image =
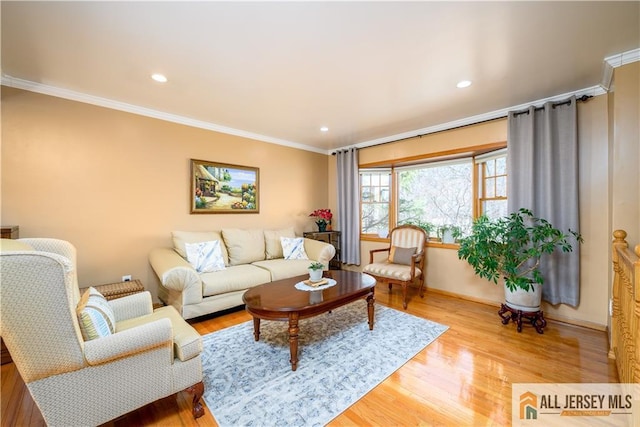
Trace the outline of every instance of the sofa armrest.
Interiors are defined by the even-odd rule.
[[[202,297],[203,283],[197,271],[192,267],[190,263],[183,258],[171,248],[156,248],[151,251],[149,258],[150,263],[153,269],[160,280],[162,285],[168,289],[181,293],[182,304],[194,304],[202,301]]]
[[[328,269],[329,261],[336,255],[336,250],[334,246],[328,243],[320,241],[307,238],[304,238],[304,245],[305,251],[310,260],[321,262],[325,266],[325,270]]]
[[[109,300],[108,302],[112,309],[113,309],[116,321],[120,321],[145,315],[153,314],[153,305],[150,292],[145,291],[115,299]]]
[[[116,359],[130,356],[160,347],[167,347],[167,360],[170,361],[173,349],[172,327],[169,318],[164,318],[101,338],[84,342],[84,353],[87,363],[91,365],[97,365],[110,362]]]

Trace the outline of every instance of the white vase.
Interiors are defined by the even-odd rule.
[[[455,242],[455,238],[453,236],[453,231],[448,229],[443,231],[442,242],[443,243],[453,243]]]
[[[320,269],[315,270],[309,269],[309,275],[310,279],[309,280],[313,282],[317,282],[323,279],[322,278],[323,271]]]
[[[507,306],[513,309],[525,312],[536,312],[540,310],[542,291],[542,286],[538,283],[532,283],[529,292],[517,287],[513,292],[504,284],[505,296],[505,301]]]

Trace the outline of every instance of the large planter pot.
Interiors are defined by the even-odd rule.
[[[507,306],[515,310],[520,310],[524,312],[536,312],[540,310],[542,291],[542,285],[535,283],[531,283],[531,287],[529,291],[518,288],[514,291],[511,291],[506,285],[504,286],[505,292],[505,301]]]

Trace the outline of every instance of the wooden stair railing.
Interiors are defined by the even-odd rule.
[[[633,252],[626,241],[627,232],[617,229],[613,234],[614,238],[612,255],[614,275],[612,291],[612,302],[611,337],[609,357],[615,358],[619,377],[619,383],[640,383],[640,254],[640,245],[636,246]]]

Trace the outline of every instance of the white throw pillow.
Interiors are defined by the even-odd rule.
[[[280,237],[283,251],[284,258],[288,260],[304,260],[309,259],[305,251],[304,246],[304,238],[301,237],[295,238]]]
[[[185,247],[188,261],[195,268],[197,272],[202,273],[212,272],[224,270],[225,266],[221,248],[221,244],[219,240],[212,241],[195,243],[185,243]]]
[[[221,240],[221,248],[226,267],[229,265],[228,253],[224,244],[221,232],[217,231],[202,231],[198,232],[184,231],[172,231],[172,238],[174,249],[182,258],[187,259],[185,244],[188,243],[198,243],[217,240]]]

